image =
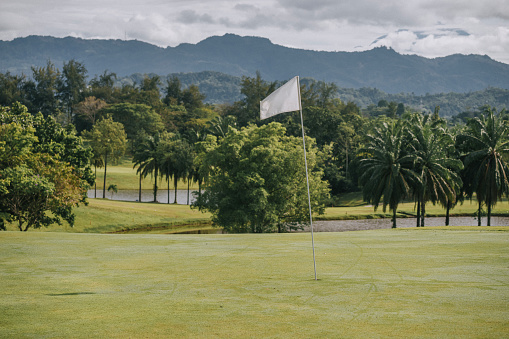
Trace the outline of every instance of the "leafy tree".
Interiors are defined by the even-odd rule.
[[[64,110],[67,111],[68,117],[68,123],[72,123],[74,116],[74,106],[84,99],[87,84],[86,80],[87,76],[87,71],[84,64],[73,60],[71,60],[66,63],[65,62],[57,85],[59,98],[63,104]]]
[[[33,80],[27,81],[24,86],[27,93],[28,100],[30,105],[29,109],[33,112],[41,112],[46,117],[50,115],[58,116],[59,112],[59,102],[57,97],[58,89],[58,84],[60,76],[60,71],[48,60],[46,67],[32,67],[32,73]]]
[[[16,102],[23,102],[26,98],[26,94],[24,88],[25,76],[12,75],[8,72],[4,74],[0,72],[0,106],[9,106]]]
[[[120,123],[124,126],[127,137],[130,140],[134,140],[138,132],[142,129],[149,134],[154,134],[163,130],[164,128],[160,115],[155,112],[151,107],[143,104],[120,103],[107,106],[100,113],[107,116],[111,116],[113,120]]]
[[[276,89],[277,82],[269,83],[263,80],[262,79],[260,74],[258,71],[255,78],[246,77],[242,77],[241,84],[241,94],[244,95],[244,99],[235,103],[226,111],[226,115],[231,115],[235,116],[239,127],[244,127],[251,123],[257,123],[260,121],[259,116],[259,102]]]
[[[181,105],[182,103],[182,96],[181,83],[178,77],[176,76],[172,76],[167,79],[167,85],[165,89],[166,94],[164,99],[163,101],[167,106],[174,105]]]
[[[478,219],[480,224],[481,203],[487,205],[487,225],[491,226],[491,209],[503,195],[509,193],[509,179],[508,181],[509,167],[503,156],[509,153],[509,126],[494,109],[486,107],[483,115],[469,120],[466,131],[457,137],[458,148],[465,154],[464,160],[466,184],[465,186],[467,194],[470,196],[475,192],[479,205],[479,214]]]
[[[108,118],[109,119],[104,119],[96,123],[90,132],[85,133],[85,136],[90,139],[91,146],[95,156],[99,156],[103,158],[104,169],[103,198],[105,198],[108,159],[112,160],[116,160],[123,156],[126,149],[126,144],[127,140],[123,125]]]
[[[74,216],[72,208],[85,200],[91,173],[88,164],[89,151],[82,146],[81,139],[65,130],[50,117],[44,119],[40,113],[35,117],[28,113],[27,108],[19,104],[15,104],[9,108],[0,108],[0,228],[5,228],[5,221],[17,222],[20,231],[26,231],[30,228],[37,228],[55,223],[61,224],[62,219],[74,226]]]
[[[104,100],[106,103],[111,104],[116,102],[116,91],[114,87],[115,82],[117,78],[116,73],[106,71],[104,73],[98,76],[96,75],[89,83],[90,87],[89,91],[89,95],[95,97],[100,100]]]
[[[302,144],[302,140],[296,137],[286,136],[285,128],[278,123],[274,122],[258,127],[252,125],[241,130],[232,129],[225,137],[219,140],[210,135],[205,144],[206,152],[202,153],[202,173],[206,172],[208,176],[204,192],[193,205],[202,210],[209,210],[213,215],[212,220],[215,225],[224,227],[228,232],[248,232],[257,233],[278,231],[283,232],[300,223],[305,223],[309,216]],[[316,150],[313,146],[314,142],[310,138],[306,143],[308,147],[308,163],[310,171],[310,182],[312,209],[315,213],[323,213],[325,201],[328,197],[327,183],[321,180],[322,172],[317,168]]]
[[[412,185],[412,181],[420,179],[411,168],[412,164],[412,159],[402,153],[405,128],[402,121],[383,120],[381,124],[375,127],[373,132],[367,135],[367,143],[363,153],[366,157],[361,160],[361,169],[363,173],[360,179],[363,186],[363,191],[364,199],[374,205],[374,209],[377,209],[383,197],[383,209],[385,213],[387,205],[389,210],[393,212],[393,228],[396,228],[396,216],[398,205],[402,200],[410,195]]]

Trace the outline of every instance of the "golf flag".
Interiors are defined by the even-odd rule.
[[[301,108],[300,92],[299,77],[296,76],[280,87],[263,100],[260,103],[260,119],[262,120],[284,112],[299,111]]]
[[[301,104],[300,91],[299,77],[296,76],[286,83],[260,102],[260,119],[262,120],[273,116],[282,113],[294,111],[300,111],[301,124],[303,141],[303,148],[308,198],[309,214],[310,218],[311,234],[313,253],[314,272],[315,280],[317,280],[317,275],[314,242],[313,229],[312,214],[310,193],[306,149],[302,110]]]

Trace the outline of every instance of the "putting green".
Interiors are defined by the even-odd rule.
[[[334,233],[315,233],[316,260],[319,280],[314,280],[310,234],[188,235],[129,234],[125,235],[22,232],[0,232],[0,325],[0,338],[48,337],[55,338],[81,337],[136,338],[171,337],[197,338],[263,337],[322,338],[345,337],[410,337],[447,338],[468,337],[509,338],[509,232],[504,228],[454,228],[445,229],[403,229]]]

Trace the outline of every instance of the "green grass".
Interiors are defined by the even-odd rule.
[[[160,233],[169,233],[199,230],[203,231],[212,229],[209,213],[203,213],[195,209],[191,209],[188,205],[149,203],[126,202],[103,199],[88,199],[90,205],[78,207],[74,209],[76,216],[75,226],[72,228],[64,221],[63,226],[53,225],[47,228],[43,228],[30,231],[37,232],[74,232],[97,233],[109,233],[130,231]],[[13,224],[8,225],[8,230],[17,230],[16,226]]]
[[[509,298],[509,232],[504,228],[452,228],[445,230],[433,228],[386,230],[315,234],[316,257],[319,281],[314,280],[310,234],[220,235],[143,235],[0,232],[0,338],[155,338],[162,337],[197,338],[410,338],[509,338],[508,302]]]

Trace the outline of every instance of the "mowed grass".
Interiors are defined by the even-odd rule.
[[[75,225],[71,228],[65,221],[61,226],[54,224],[47,228],[40,228],[29,232],[70,232],[93,233],[136,232],[168,233],[199,230],[203,231],[212,229],[210,218],[210,213],[203,213],[186,205],[150,203],[127,202],[104,199],[88,199],[88,206],[83,205],[74,209],[76,217]],[[8,225],[8,230],[17,230],[17,223]]]
[[[509,233],[502,228],[477,228],[421,229],[404,229],[315,234],[316,257],[319,281],[314,280],[310,234],[217,235],[97,234],[0,232],[0,325],[0,338],[149,338],[168,337],[191,338],[409,338],[505,338],[509,337]]]

